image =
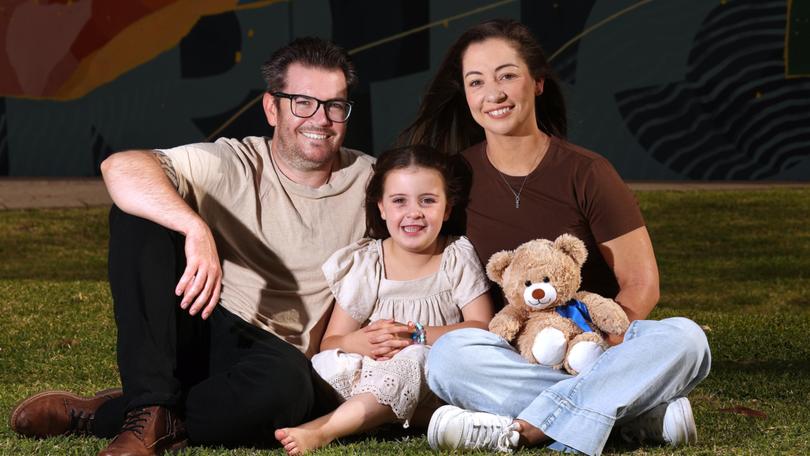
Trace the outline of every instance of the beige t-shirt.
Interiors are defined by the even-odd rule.
[[[364,200],[365,188],[372,171],[373,157],[342,147],[340,151],[341,167],[331,175],[329,182],[317,189],[298,184],[283,175],[270,158],[270,138],[248,137],[242,140],[222,138],[213,143],[191,144],[161,151],[169,157],[177,175],[178,191],[209,225],[215,238],[223,270],[220,305],[246,321],[281,337],[309,355],[316,353],[325,324],[317,325],[334,301],[321,270],[321,265],[336,250],[361,238],[365,229]]]
[[[466,237],[452,238],[443,251],[438,272],[417,279],[404,281],[390,280],[385,277],[382,240],[364,238],[334,253],[324,265],[322,269],[339,305],[354,319],[363,324],[382,319],[391,319],[403,323],[410,321],[421,323],[428,326],[440,326],[462,322],[461,309],[473,300],[489,290],[490,286],[472,245]]]

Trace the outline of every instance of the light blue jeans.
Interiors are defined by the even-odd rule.
[[[600,455],[614,425],[639,416],[657,405],[688,394],[710,372],[711,356],[706,336],[698,325],[686,318],[670,318],[659,321],[645,320],[632,322],[625,335],[624,342],[607,350],[591,367],[576,376],[557,370],[529,363],[504,339],[490,332],[474,328],[467,328],[449,332],[436,341],[428,355],[428,385],[445,402],[469,410],[487,412],[525,420],[557,442],[550,448],[561,450],[576,450],[591,455]]]

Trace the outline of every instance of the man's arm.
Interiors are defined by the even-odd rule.
[[[182,296],[181,307],[193,315],[202,310],[202,318],[208,318],[219,300],[222,273],[215,243],[211,231],[204,221],[180,196],[168,175],[174,176],[174,171],[166,158],[155,151],[138,150],[115,153],[101,163],[102,174],[109,193],[114,203],[125,212],[154,222],[185,235],[186,268],[175,289],[177,295]]]
[[[656,260],[647,228],[643,226],[609,241],[600,244],[600,249],[608,264],[612,269],[617,279],[619,287],[619,292],[615,299],[625,311],[630,321],[646,318],[656,305],[659,298],[659,275]],[[610,343],[614,344],[621,341],[624,336],[611,338]]]

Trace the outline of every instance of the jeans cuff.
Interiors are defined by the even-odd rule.
[[[523,411],[517,418],[526,421],[541,430],[550,438],[568,447],[589,455],[595,455],[600,454],[609,436],[615,422],[615,419],[593,411],[579,408],[568,399],[553,392],[546,390],[533,402],[531,407]]]

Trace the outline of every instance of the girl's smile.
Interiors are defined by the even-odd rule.
[[[386,175],[383,188],[383,197],[377,205],[388,230],[395,248],[412,253],[435,253],[435,244],[443,223],[449,217],[450,209],[444,189],[445,185],[441,173],[434,169],[413,166],[406,168],[392,170]]]

